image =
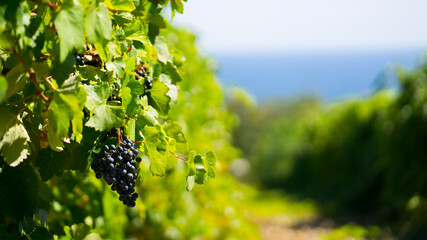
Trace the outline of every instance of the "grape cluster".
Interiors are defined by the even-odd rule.
[[[150,73],[145,66],[143,66],[139,68],[140,69],[135,72],[142,78],[145,78],[145,85],[147,89],[152,89],[153,86],[151,80],[149,78],[148,74],[150,74]],[[135,77],[136,79],[138,78],[136,77]]]
[[[76,65],[81,66],[85,65],[85,63],[84,56],[81,54],[75,54],[76,64]]]
[[[141,158],[137,157],[139,150],[134,148],[135,143],[128,139],[126,139],[117,147],[114,145],[104,145],[101,153],[97,155],[91,166],[95,173],[97,178],[99,179],[103,177],[107,184],[111,185],[111,189],[119,194],[119,200],[123,202],[127,207],[135,207],[135,202],[139,195],[135,191],[135,180],[137,179],[136,166],[134,160],[141,163]]]

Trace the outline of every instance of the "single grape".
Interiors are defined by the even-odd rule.
[[[151,81],[147,79],[145,81],[145,85],[147,89],[152,89],[153,85]]]

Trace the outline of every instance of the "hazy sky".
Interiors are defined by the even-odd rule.
[[[199,35],[199,44],[210,53],[234,51],[232,52],[295,51],[365,50],[378,49],[399,49],[423,47],[427,47],[427,0],[421,0],[188,0],[185,6],[183,15],[177,14],[173,21],[174,23],[188,26]]]

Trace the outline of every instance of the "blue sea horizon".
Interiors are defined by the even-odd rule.
[[[352,97],[361,97],[373,92],[377,89],[379,84],[383,83],[382,79],[392,78],[393,73],[398,66],[407,69],[412,69],[421,64],[425,59],[425,49],[410,49],[402,50],[354,51],[328,52],[256,53],[228,53],[224,54],[218,53],[213,55],[218,65],[217,76],[222,84],[226,87],[238,86],[244,89],[250,93],[258,102],[262,102],[274,99],[286,99],[309,95],[314,95],[327,102],[343,100]],[[393,87],[397,86],[395,81],[386,87]]]

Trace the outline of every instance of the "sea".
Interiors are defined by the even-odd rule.
[[[313,95],[327,102],[339,101],[353,97],[361,97],[366,96],[380,89],[397,87],[396,74],[397,69],[411,70],[424,63],[426,59],[426,49],[419,49],[359,51],[310,52],[244,53],[217,53],[212,55],[217,63],[217,76],[220,82],[225,88],[238,87],[243,88],[259,102],[281,99],[290,99],[302,96]]]

